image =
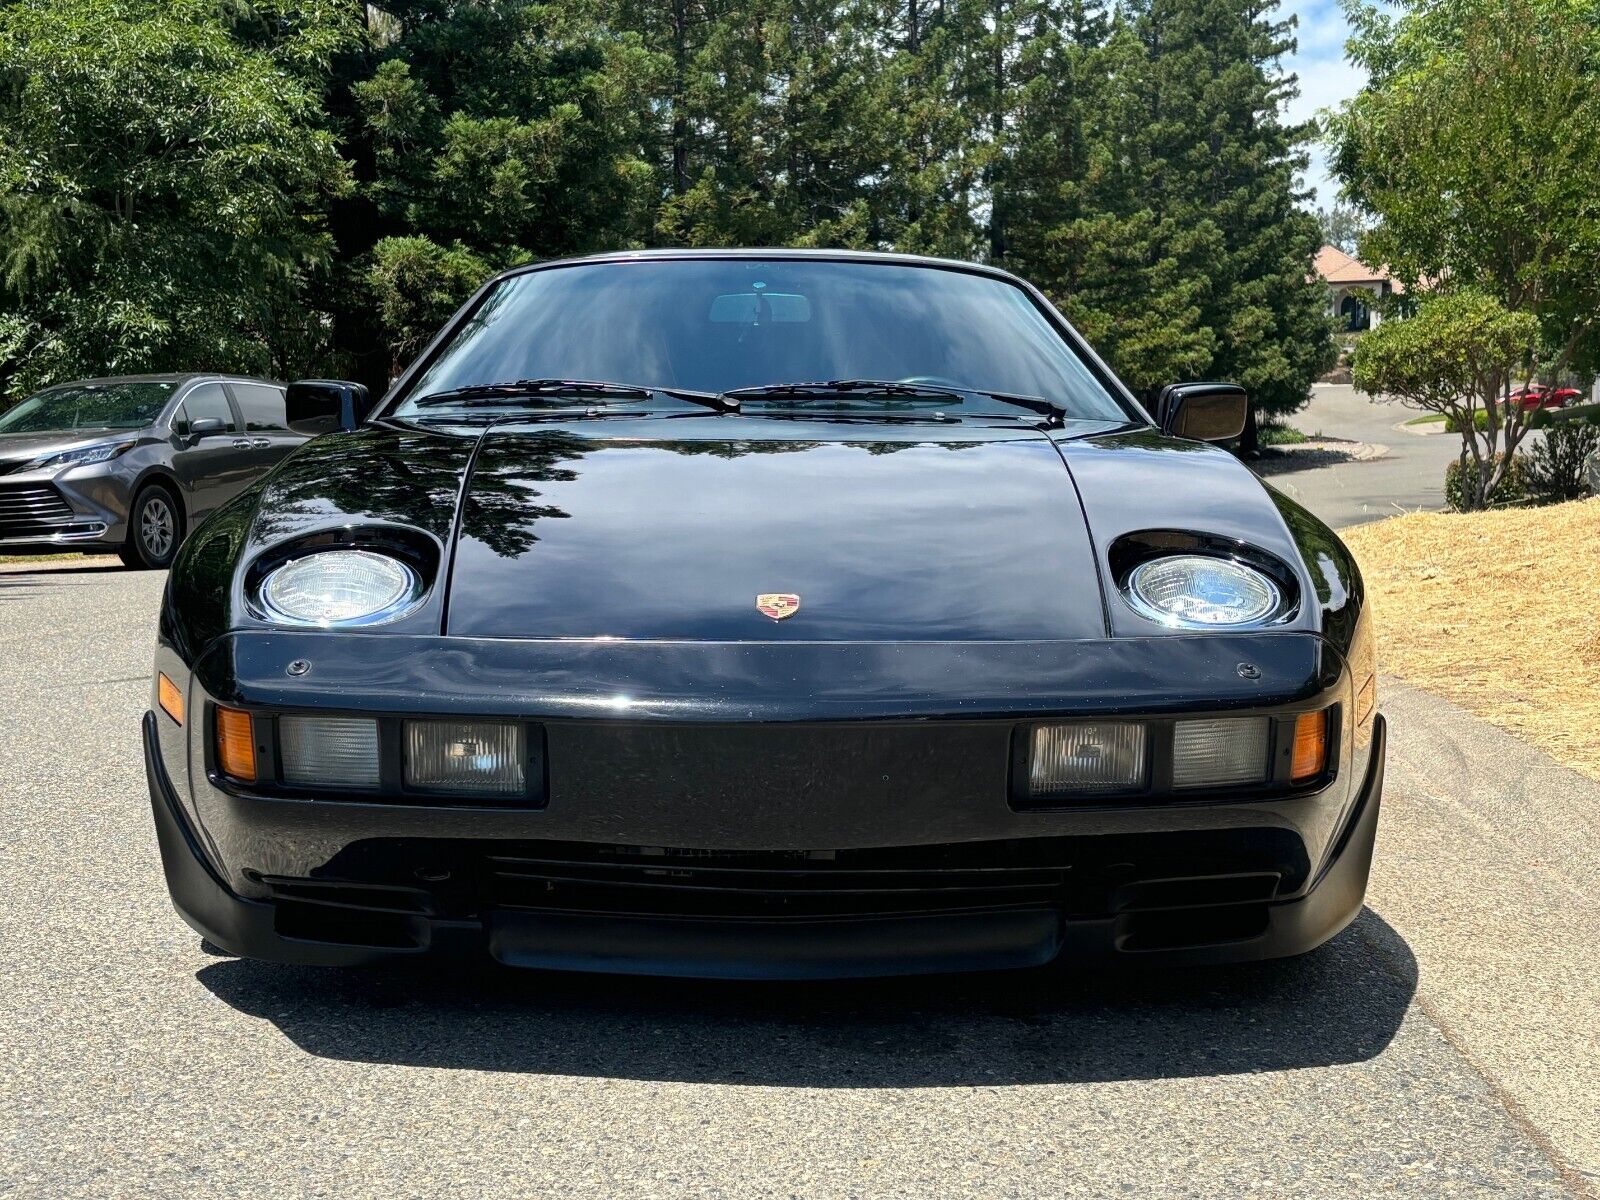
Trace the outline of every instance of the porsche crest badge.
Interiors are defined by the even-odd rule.
[[[755,604],[759,612],[774,620],[784,620],[798,611],[801,597],[797,594],[779,593],[767,593],[756,596]]]

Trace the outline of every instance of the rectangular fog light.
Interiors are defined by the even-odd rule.
[[[1142,724],[1123,722],[1084,722],[1036,727],[1032,733],[1029,794],[1035,798],[1108,795],[1141,791],[1146,786],[1146,730]]]
[[[1175,723],[1173,753],[1173,785],[1175,789],[1186,789],[1259,784],[1267,781],[1269,722],[1267,717],[1184,721]]]
[[[279,718],[279,746],[283,782],[294,786],[375,789],[379,786],[379,742],[377,721],[369,718],[344,718],[286,715]]]
[[[405,786],[418,790],[493,796],[520,796],[526,792],[524,730],[518,723],[476,721],[415,720],[405,722]]]

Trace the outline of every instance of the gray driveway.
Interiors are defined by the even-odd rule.
[[[160,576],[117,572],[0,570],[0,1137],[0,1196],[215,1196],[1268,1196],[1550,1197],[1600,1194],[1600,1133],[1596,1129],[1600,789],[1428,696],[1391,685],[1384,704],[1398,720],[1370,911],[1332,944],[1296,962],[1172,975],[1011,974],[842,986],[742,986],[540,974],[316,971],[271,967],[212,955],[170,910],[161,882],[137,747]]]
[[[1381,458],[1338,461],[1338,455],[1316,455],[1316,461],[1335,460],[1309,469],[1285,470],[1290,461],[1268,461],[1260,466],[1272,484],[1312,510],[1335,529],[1417,510],[1437,510],[1444,507],[1443,482],[1446,466],[1459,455],[1459,437],[1441,432],[1422,434],[1401,425],[1419,412],[1396,404],[1374,402],[1348,385],[1317,385],[1308,406],[1289,420],[1301,431],[1359,445],[1385,447]]]

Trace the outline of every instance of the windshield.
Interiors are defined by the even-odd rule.
[[[172,382],[142,382],[102,384],[69,384],[45,390],[30,397],[0,416],[0,433],[68,432],[83,429],[142,429],[157,421],[176,385]]]
[[[425,410],[414,401],[449,390],[516,380],[577,379],[715,393],[774,384],[842,380],[884,380],[1040,397],[1059,404],[1069,417],[1122,421],[1127,415],[1022,289],[999,278],[947,269],[888,263],[740,258],[649,260],[595,263],[530,272],[501,282],[414,382],[396,413],[409,416]],[[969,395],[960,411],[1018,416],[1016,406]],[[838,403],[856,409],[869,401],[858,395]],[[746,407],[781,403],[773,398],[745,400]]]

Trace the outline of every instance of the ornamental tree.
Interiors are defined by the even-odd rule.
[[[1534,355],[1539,339],[1538,321],[1531,313],[1510,311],[1497,299],[1481,291],[1463,290],[1427,296],[1410,319],[1386,321],[1356,342],[1352,364],[1355,387],[1370,394],[1445,416],[1461,435],[1462,509],[1482,509],[1504,477],[1534,414],[1502,401],[1509,380]]]

